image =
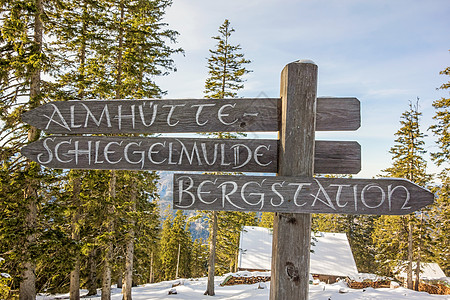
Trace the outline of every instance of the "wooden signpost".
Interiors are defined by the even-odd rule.
[[[105,101],[65,101],[48,103],[23,114],[22,120],[48,133],[64,134],[46,137],[23,148],[23,155],[47,167],[67,169],[101,169],[202,171],[276,173],[280,176],[248,176],[181,174],[174,176],[174,209],[187,209],[247,211],[275,211],[271,279],[270,299],[308,299],[311,213],[380,214],[407,214],[433,202],[434,197],[432,193],[408,181],[400,179],[360,179],[314,178],[313,173],[356,174],[361,170],[361,150],[358,142],[342,141],[315,141],[315,131],[357,130],[360,126],[360,102],[355,98],[317,98],[317,67],[312,61],[300,61],[286,65],[282,72],[280,98],[248,99],[121,100]],[[274,140],[173,138],[136,136],[140,133],[221,132],[279,131],[279,141]],[[95,136],[89,134],[133,134],[134,136]]]

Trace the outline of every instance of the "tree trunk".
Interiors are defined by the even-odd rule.
[[[421,250],[422,238],[423,218],[423,212],[421,212],[419,236],[418,240],[417,259],[415,273],[415,284],[414,288],[417,292],[419,289],[420,277],[420,273],[421,265],[420,267],[421,261]]]
[[[215,296],[214,285],[215,262],[216,250],[217,228],[218,226],[217,213],[218,212],[214,211],[212,213],[212,217],[210,227],[210,249],[209,258],[208,265],[209,263],[208,270],[208,276],[207,289],[205,293],[203,294],[211,296]]]
[[[178,251],[177,256],[177,261],[176,270],[175,279],[178,279],[179,277],[179,267],[180,257],[181,247],[181,243],[179,243]]]
[[[122,26],[124,19],[124,11],[125,13],[124,1],[122,0],[119,5],[120,5],[119,10],[120,8],[120,21],[118,31],[119,29],[118,43],[117,64],[116,88],[116,99],[121,99],[123,90],[122,83],[122,76],[123,60],[122,56],[123,50],[124,30]]]
[[[24,245],[24,250],[28,252],[31,245],[35,243],[37,238],[34,232],[36,226],[37,216],[37,191],[39,183],[31,177],[26,184],[25,192],[24,196],[27,202],[28,211],[25,219],[27,231],[30,232],[26,238],[26,245]],[[27,261],[23,264],[24,269],[22,275],[22,280],[19,286],[19,300],[30,300],[36,298],[36,276],[35,271],[36,267],[32,257],[27,252]],[[38,54],[42,53],[43,29],[43,24],[41,19],[41,15],[43,12],[43,5],[42,0],[36,0],[36,10],[34,18],[34,42],[37,48]],[[40,68],[35,68],[31,74],[30,91],[30,109],[39,106],[40,98],[41,72]],[[38,139],[41,133],[35,127],[31,127],[28,132],[28,142],[32,142]],[[29,171],[31,162],[28,160],[26,168]]]
[[[131,205],[131,216],[129,222],[130,227],[128,237],[126,248],[125,269],[125,278],[123,290],[123,300],[132,300],[132,291],[133,269],[134,249],[135,227],[135,219],[134,214],[136,211],[136,201],[137,197],[136,184],[134,181],[131,185],[131,195],[130,199]]]
[[[24,251],[29,252],[29,248],[36,242],[36,235],[34,232],[37,221],[37,183],[30,177],[27,188],[26,187],[24,196],[28,203],[28,211],[25,219],[26,225],[28,229],[27,231],[31,232],[26,239],[26,243],[24,246]],[[31,255],[28,253],[26,253],[28,260],[24,263],[23,267],[22,280],[19,287],[19,300],[30,300],[36,298],[36,290],[35,286],[36,280],[36,276],[35,272],[36,266]]]
[[[415,272],[415,277],[414,290],[418,291],[419,290],[420,276],[420,269],[421,259],[419,254],[417,257]],[[419,250],[420,252],[420,249]]]
[[[412,232],[413,228],[411,218],[411,216],[409,216],[408,223],[408,249],[407,254],[408,258],[407,273],[407,288],[409,289],[413,289],[412,272],[413,251],[413,236]]]
[[[102,287],[101,300],[110,300],[111,298],[111,272],[112,250],[112,244],[109,244],[105,250],[104,267],[102,279]]]
[[[80,284],[79,280],[80,268],[80,259],[79,255],[77,255],[75,263],[74,268],[71,272],[70,277],[70,300],[79,300],[80,298],[80,290],[79,292]]]
[[[117,288],[122,289],[123,289],[123,274],[120,270],[119,272],[117,282]]]
[[[80,216],[80,203],[79,196],[81,189],[81,178],[77,176],[79,175],[78,172],[72,171],[72,175],[75,176],[72,181],[73,188],[72,197],[72,204],[75,210],[72,219],[71,230],[72,240],[77,243],[79,242],[80,238],[80,228],[79,224]],[[71,272],[70,277],[70,300],[80,300],[80,291],[79,293],[80,284],[79,280],[80,274],[80,254],[78,250],[74,255],[75,261],[74,268]]]
[[[84,100],[85,96],[85,77],[86,53],[86,40],[88,21],[86,20],[88,17],[89,12],[87,8],[88,4],[86,0],[84,0],[82,5],[83,9],[82,22],[82,29],[80,39],[81,37],[81,44],[79,50],[79,62],[80,64],[79,69],[79,73],[81,81],[81,85],[79,85],[78,92],[78,96],[79,100]]]
[[[111,300],[111,273],[112,265],[113,245],[112,236],[114,233],[115,222],[114,209],[114,205],[116,194],[116,174],[114,170],[111,170],[111,176],[109,188],[110,202],[107,209],[108,211],[109,224],[108,225],[108,233],[110,234],[109,239],[105,248],[104,265],[102,280],[102,289],[101,300]]]
[[[153,252],[152,250],[151,255],[150,266],[149,279],[149,283],[153,283]]]
[[[88,279],[88,292],[87,296],[97,295],[97,269],[96,254],[97,250],[94,248],[89,254],[88,262],[90,270],[89,272]]]

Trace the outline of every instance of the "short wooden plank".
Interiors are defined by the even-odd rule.
[[[320,178],[310,178],[275,176],[235,176],[192,174],[174,174],[174,209],[233,211],[262,211],[298,213],[326,213],[349,214],[401,215],[410,213],[433,203],[435,194],[404,179],[387,178],[379,179]]]
[[[51,136],[25,146],[22,150],[23,155],[47,167],[65,169],[100,169],[143,170],[244,172],[277,173],[278,140],[206,139],[126,137],[84,136]],[[316,141],[315,169],[316,173],[339,174],[357,174],[361,168],[360,159],[361,155],[360,146],[357,142],[327,141]]]
[[[249,98],[247,99],[194,99],[162,100],[158,99],[138,100],[100,100],[78,101],[61,101],[48,103],[23,114],[21,120],[48,133],[65,134],[104,134],[137,133],[199,132],[233,132],[278,131],[280,120],[280,98]],[[316,130],[320,131],[329,130],[357,130],[360,124],[359,101],[355,98],[317,98],[317,115]]]
[[[316,131],[351,131],[359,129],[361,124],[360,109],[360,101],[356,98],[347,98],[319,97],[317,100]]]
[[[319,174],[358,174],[361,170],[361,147],[359,143],[355,141],[316,141],[315,144],[314,167],[314,173]]]

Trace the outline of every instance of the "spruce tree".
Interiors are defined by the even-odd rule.
[[[439,175],[440,184],[437,188],[437,193],[436,202],[432,210],[433,219],[436,224],[435,228],[436,232],[434,251],[434,255],[436,260],[447,275],[450,273],[450,242],[448,237],[450,230],[450,167],[449,163],[450,159],[450,98],[443,97],[433,102],[433,106],[435,109],[435,114],[433,118],[436,122],[430,128],[433,133],[437,138],[437,143],[439,150],[431,154],[432,158],[437,166],[443,168]],[[450,80],[440,86],[440,90],[450,90]],[[450,67],[448,67],[439,74],[450,76]]]
[[[3,166],[9,166],[10,177],[21,178],[22,191],[13,196],[23,205],[16,207],[15,215],[19,216],[17,227],[20,231],[16,237],[8,236],[9,240],[1,240],[13,249],[17,242],[21,247],[21,253],[17,257],[18,263],[15,268],[21,271],[19,293],[19,299],[31,299],[36,297],[36,251],[32,251],[38,243],[38,221],[40,194],[41,169],[37,164],[24,159],[18,154],[19,150],[25,143],[34,141],[39,138],[40,133],[35,127],[21,125],[20,115],[23,111],[37,107],[42,101],[44,97],[42,74],[50,66],[44,51],[45,46],[43,37],[45,27],[44,18],[45,14],[43,1],[37,0],[35,1],[2,1],[2,17],[0,21],[1,32],[0,37],[0,115],[2,123],[2,154]]]
[[[383,228],[375,231],[373,237],[378,249],[377,254],[377,258],[381,263],[389,261],[391,266],[400,265],[402,261],[407,261],[407,280],[408,288],[413,289],[412,264],[414,260],[417,262],[416,274],[419,274],[420,262],[424,256],[424,250],[428,239],[423,228],[428,226],[424,225],[423,211],[415,213],[405,216],[398,217],[386,216],[382,216],[377,223],[378,226],[385,226],[390,222],[393,226],[388,226],[384,229],[391,234],[392,245],[397,244],[395,251],[383,251],[386,245],[383,241],[386,237],[382,234]],[[383,170],[387,176],[407,179],[425,188],[431,182],[431,175],[427,174],[426,169],[427,165],[423,156],[426,152],[424,149],[424,135],[420,129],[420,114],[417,100],[415,104],[410,103],[408,110],[403,113],[400,121],[401,127],[395,135],[397,136],[396,143],[389,151],[392,155],[393,163],[392,167]],[[396,239],[403,239],[396,243]],[[418,284],[418,280],[416,280],[416,288]],[[406,246],[404,243],[405,239],[407,242]]]
[[[245,66],[251,62],[244,58],[244,54],[240,53],[241,45],[232,45],[230,39],[232,34],[235,30],[231,26],[230,22],[226,19],[222,25],[218,29],[219,35],[212,37],[217,43],[214,50],[209,50],[210,56],[208,59],[208,77],[205,83],[205,97],[212,99],[221,99],[231,97],[237,97],[237,92],[243,88],[244,75],[250,72]],[[214,289],[214,279],[216,259],[216,236],[219,241],[223,240],[221,236],[217,236],[218,232],[216,230],[220,224],[216,224],[216,220],[223,218],[236,218],[236,216],[227,212],[212,212],[208,214],[210,233],[210,246],[207,289],[205,295],[213,296],[215,294]],[[211,135],[218,138],[236,138],[239,134],[219,132]],[[232,257],[228,259],[230,267],[235,260],[235,252],[234,251],[227,253]],[[238,219],[244,220],[248,217],[243,213],[235,213],[239,215]],[[225,243],[230,243],[230,239]]]
[[[240,53],[241,47],[240,45],[234,45],[230,44],[230,39],[231,35],[235,30],[231,26],[230,22],[226,19],[223,24],[219,27],[219,35],[212,38],[217,41],[216,48],[213,50],[209,50],[210,56],[208,63],[209,76],[206,81],[205,86],[205,90],[206,98],[220,99],[232,97],[237,97],[237,91],[241,90],[244,86],[243,84],[244,80],[242,76],[250,72],[244,67],[251,61],[244,58],[244,54]]]

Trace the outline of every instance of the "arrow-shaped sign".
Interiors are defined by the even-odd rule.
[[[174,174],[173,204],[175,209],[235,211],[262,211],[300,213],[370,214],[381,215],[401,215],[408,214],[434,202],[433,193],[405,179],[356,179],[334,178],[304,178],[273,176],[230,176],[191,174]]]
[[[141,133],[192,132],[233,132],[278,131],[280,119],[280,98],[257,98],[255,99],[198,99],[162,100],[158,99],[136,100],[100,100],[78,101],[62,101],[47,103],[23,114],[23,121],[48,133],[69,134],[108,134]],[[317,113],[316,130],[322,131],[327,130],[357,130],[360,125],[360,104],[357,98],[317,98]]]
[[[139,137],[74,136],[50,136],[23,147],[21,151],[23,155],[47,167],[66,169],[111,169],[136,170],[208,171],[277,173],[278,140],[225,139],[159,138]],[[361,151],[360,146],[357,142],[325,141],[316,141],[315,164],[315,173],[356,174],[361,170]]]

